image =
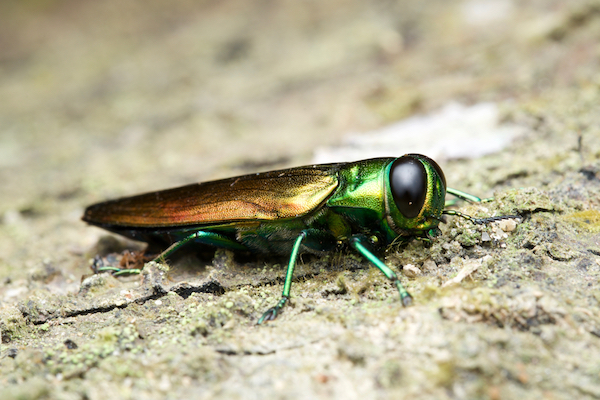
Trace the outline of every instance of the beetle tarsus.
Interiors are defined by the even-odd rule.
[[[404,307],[408,307],[412,305],[413,303],[413,298],[407,291],[403,297],[401,294],[401,302]]]
[[[269,309],[265,312],[263,314],[259,320],[257,321],[257,325],[261,325],[263,322],[267,321],[271,321],[275,320],[280,313],[283,307],[287,302],[288,298],[286,297],[281,297],[283,298],[279,301],[277,305]]]
[[[124,269],[117,267],[105,266],[107,267],[100,267],[95,269],[94,272],[98,274],[106,272],[110,273],[114,276],[121,276],[136,275],[141,273],[141,269],[135,268],[128,269]]]
[[[117,273],[122,270],[120,269],[122,268],[107,266],[105,267],[99,267],[94,269],[94,272],[98,274],[98,273],[109,272],[115,274],[113,273]]]
[[[113,273],[113,276],[120,276],[137,275],[141,274],[141,269],[136,268],[134,269],[120,269],[120,270]]]

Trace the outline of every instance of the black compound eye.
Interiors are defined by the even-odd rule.
[[[392,165],[390,171],[390,185],[394,201],[398,209],[405,218],[414,218],[419,214],[424,204],[427,192],[427,174],[424,166],[419,160],[411,156],[404,156],[397,159]]]
[[[420,159],[434,168],[438,175],[441,179],[442,180],[444,189],[446,188],[446,181],[445,176],[442,170],[438,164],[432,159],[428,157],[427,156],[414,154],[414,156],[416,156]],[[406,156],[413,156],[413,154],[409,154]]]

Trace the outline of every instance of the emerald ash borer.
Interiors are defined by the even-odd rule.
[[[163,261],[179,248],[189,242],[229,249],[263,253],[290,255],[281,300],[263,314],[258,323],[275,319],[289,298],[294,268],[300,252],[321,254],[345,246],[353,248],[379,269],[397,287],[403,306],[411,305],[412,298],[395,273],[375,255],[394,241],[435,237],[444,215],[458,215],[479,224],[512,216],[476,219],[452,210],[445,210],[445,193],[473,202],[481,202],[480,198],[447,187],[443,172],[435,161],[420,154],[408,154],[398,158],[377,158],[353,162],[313,165],[253,174],[191,185],[98,203],[88,207],[82,219],[88,223],[132,239],[147,242],[162,242],[166,248],[156,259]]]

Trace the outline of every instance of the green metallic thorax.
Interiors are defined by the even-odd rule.
[[[325,206],[329,212],[330,230],[338,239],[343,240],[347,238],[352,234],[360,233],[369,234],[373,232],[377,232],[390,242],[398,236],[390,227],[386,220],[387,214],[384,195],[385,188],[386,168],[394,159],[376,159],[368,163],[362,162],[350,163],[339,171],[339,186],[335,192],[327,201]],[[341,226],[345,226],[345,230],[341,230]]]

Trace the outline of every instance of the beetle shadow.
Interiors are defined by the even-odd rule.
[[[234,251],[203,245],[194,244],[178,250],[168,258],[167,263],[169,267],[169,279],[173,281],[205,279],[214,279],[220,281],[225,287],[252,284],[258,284],[265,281],[275,281],[284,276],[289,257],[256,254],[244,251]],[[268,267],[270,273],[265,272],[265,267]]]

